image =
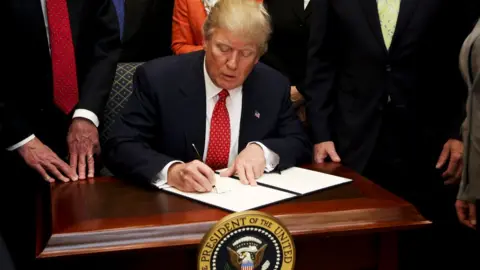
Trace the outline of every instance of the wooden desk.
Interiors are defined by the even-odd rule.
[[[203,236],[214,223],[230,213],[157,190],[143,188],[112,178],[104,177],[78,182],[53,184],[51,188],[51,209],[39,214],[37,221],[39,236],[37,240],[37,252],[40,265],[49,269],[96,269],[101,266],[110,269],[196,269],[196,258],[197,246]],[[352,171],[336,164],[326,164],[306,167],[312,169],[353,179],[354,182],[260,209],[276,216],[285,224],[294,237],[297,251],[297,261],[295,269],[301,270],[322,269],[397,269],[397,233],[402,230],[418,228],[430,224],[410,204],[389,193]],[[50,220],[41,219],[41,215],[52,216]],[[167,262],[174,267],[165,267]]]

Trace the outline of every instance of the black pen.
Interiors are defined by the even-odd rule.
[[[194,151],[196,154],[198,160],[201,161],[202,161],[202,159],[194,143],[192,143],[192,147]],[[217,194],[218,192],[218,191],[215,185],[212,185],[212,188],[214,188],[216,192]]]
[[[193,149],[196,154],[197,157],[195,158],[197,159],[201,161],[202,161],[202,159],[194,143],[192,143],[192,145]]]

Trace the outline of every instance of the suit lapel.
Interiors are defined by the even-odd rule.
[[[302,0],[292,0],[294,1],[290,1],[294,14],[303,22],[312,14],[310,6],[311,6],[311,1],[308,3],[306,8],[304,8],[304,1]]]
[[[309,18],[312,13],[311,2],[312,0],[307,4],[306,10],[305,8],[304,12],[305,16],[305,20],[307,20]],[[303,8],[303,5],[302,6]]]
[[[395,43],[397,43],[399,38],[408,25],[413,14],[419,1],[417,0],[401,0],[400,7],[400,8],[394,34],[391,45],[390,50],[391,51],[395,48]]]
[[[294,1],[290,1],[294,14],[302,21],[304,21],[305,17],[305,14],[303,6],[303,0],[292,0]]]
[[[142,21],[147,15],[148,10],[152,8],[151,5],[152,0],[125,0],[124,23],[124,37],[123,35],[124,40],[130,39],[135,33],[141,27]]]
[[[471,51],[469,59],[469,65],[468,72],[472,78],[471,77],[472,86],[470,87],[474,87],[474,85],[478,85],[480,82],[480,20],[472,33],[473,40],[471,44]],[[473,92],[476,89],[472,89]]]
[[[203,157],[205,138],[206,105],[206,95],[204,79],[203,65],[204,53],[199,51],[194,63],[191,67],[188,78],[185,78],[185,83],[182,85],[181,90],[184,95],[184,98],[182,102],[183,110],[180,110],[184,113],[181,118],[183,121],[178,124],[185,126],[186,153],[191,153],[188,158],[195,159],[196,157],[192,145],[194,143],[201,157]]]
[[[383,36],[381,29],[379,16],[378,11],[377,3],[376,0],[359,0],[360,4],[361,5],[369,24],[372,31],[376,39],[383,50],[386,55],[387,53],[387,48],[386,48]]]
[[[475,33],[476,29],[474,29],[474,31],[466,38],[460,51],[459,64],[460,69],[465,81],[468,85],[469,89],[470,88],[472,83],[472,79],[473,79],[470,74],[469,67],[470,60],[472,55],[471,54],[473,42],[475,41]],[[479,28],[480,30],[480,27],[476,27]]]
[[[81,31],[79,29],[80,25],[80,20],[82,20],[81,15],[79,17],[78,12],[84,10],[83,6],[85,5],[85,1],[67,0],[67,4],[68,8],[70,25],[72,37],[72,40],[73,44],[77,44],[78,33]]]
[[[18,20],[21,21],[22,25],[31,32],[31,34],[38,36],[38,39],[42,41],[42,46],[44,42],[44,44],[48,45],[47,40],[47,34],[45,26],[46,25],[40,0],[37,1],[33,0],[16,0],[12,2],[12,6],[14,10],[18,11]]]
[[[15,13],[13,18],[19,22],[15,22],[16,27],[22,27],[24,32],[25,31],[29,33],[26,38],[31,42],[33,39],[35,42],[35,46],[31,47],[35,50],[38,51],[39,55],[42,55],[42,59],[50,59],[49,46],[47,36],[46,25],[44,17],[40,0],[37,1],[33,0],[16,0],[11,2],[14,14]],[[50,61],[47,62],[48,66],[45,68],[50,68]],[[19,37],[20,41],[25,37]],[[28,37],[32,37],[31,39]]]
[[[258,111],[256,107],[258,104],[258,98],[256,98],[256,91],[253,87],[252,73],[244,83],[242,89],[243,93],[242,100],[242,107],[239,137],[239,145],[238,152],[245,148],[246,144],[259,138],[255,136],[256,132],[256,128],[258,128],[257,123],[260,119],[254,115]]]

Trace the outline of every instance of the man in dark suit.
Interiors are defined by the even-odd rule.
[[[217,3],[207,18],[204,28],[205,36],[205,50],[151,61],[138,68],[135,77],[135,91],[117,120],[105,145],[105,160],[110,170],[118,176],[152,184],[160,188],[167,184],[189,192],[207,192],[213,189],[215,169],[229,168],[223,175],[238,174],[243,184],[256,184],[255,180],[265,172],[284,169],[310,160],[310,145],[299,120],[295,115],[289,97],[289,84],[287,79],[278,72],[258,62],[260,55],[264,52],[270,29],[268,14],[260,3],[248,0],[224,0]]]
[[[272,29],[272,35],[268,44],[268,50],[260,59],[260,61],[276,69],[286,76],[290,79],[291,89],[291,98],[298,114],[301,120],[305,121],[305,101],[302,95],[307,55],[307,46],[309,33],[311,14],[311,8],[310,1],[300,0],[264,0],[263,2],[271,17]]]
[[[171,47],[171,39],[172,19],[174,0],[125,0],[125,11],[124,28],[122,40],[122,47],[121,62],[144,62],[159,57],[170,55],[172,54]]]
[[[459,48],[473,24],[472,16],[463,11],[468,9],[468,1],[429,0],[425,1],[407,0],[313,0],[313,9],[305,92],[308,104],[308,118],[312,125],[314,144],[314,157],[317,162],[324,162],[326,158],[345,164],[416,205],[425,217],[434,221],[435,226],[455,223],[453,203],[456,188],[451,184],[458,183],[461,174],[463,145],[460,139],[460,127],[463,119],[466,90],[457,67]],[[450,251],[436,234],[439,250]],[[416,246],[423,244],[420,240]]]
[[[83,1],[67,0],[8,0],[2,3],[1,17],[3,28],[2,39],[6,41],[5,57],[4,86],[11,83],[12,87],[3,89],[2,98],[5,103],[1,121],[3,125],[1,141],[3,148],[8,150],[1,152],[3,172],[4,186],[0,195],[6,214],[2,218],[2,224],[7,232],[3,235],[8,246],[12,245],[11,252],[14,259],[30,270],[29,260],[23,257],[33,258],[32,244],[34,239],[32,231],[34,224],[33,215],[35,180],[39,175],[47,182],[76,180],[94,176],[94,154],[99,152],[98,128],[102,121],[103,110],[112,84],[120,50],[120,43],[117,16],[110,0],[87,0]]]
[[[107,98],[112,84],[120,47],[118,24],[113,5],[107,0],[98,1],[22,0],[8,0],[7,7],[8,26],[6,30],[8,70],[6,78],[14,84],[15,91],[6,91],[5,113],[2,121],[4,125],[2,144],[10,151],[18,152],[27,164],[41,174],[48,181],[55,179],[64,181],[80,179],[93,175],[93,154],[99,150],[97,129],[100,123]],[[71,164],[73,169],[61,160],[68,156]]]
[[[311,14],[311,5],[309,1],[301,0],[264,0],[263,2],[271,17],[272,29],[272,35],[268,44],[268,51],[261,57],[260,61],[278,70],[283,74],[288,77],[292,86],[302,91],[301,86],[304,81],[307,53],[307,46],[309,33]]]

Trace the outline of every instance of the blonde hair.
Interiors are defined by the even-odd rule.
[[[271,32],[271,27],[270,16],[262,4],[257,2],[257,0],[219,0],[212,8],[205,21],[203,27],[203,33],[205,40],[209,40],[215,30],[220,28],[244,35],[247,38],[256,41],[260,50],[261,55],[267,51],[267,45]]]

